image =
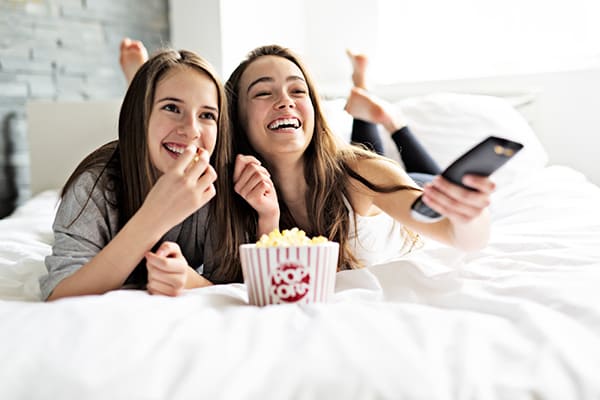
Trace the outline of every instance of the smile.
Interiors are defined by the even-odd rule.
[[[279,119],[272,122],[267,126],[271,130],[295,129],[297,129],[301,127],[301,123],[299,119],[295,118],[286,118],[282,119]]]
[[[180,156],[184,151],[185,150],[185,146],[173,143],[164,143],[163,146],[170,154],[176,158]]]

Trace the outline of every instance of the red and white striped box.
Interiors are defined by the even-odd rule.
[[[300,303],[327,302],[332,296],[334,292],[339,250],[339,245],[335,241],[316,244],[296,246],[258,247],[254,244],[245,244],[240,246],[241,263],[244,279],[248,292],[249,301],[251,305],[263,306],[273,304]]]

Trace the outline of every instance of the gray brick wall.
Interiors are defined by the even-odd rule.
[[[121,98],[127,88],[118,63],[118,49],[121,38],[126,36],[143,40],[150,52],[157,48],[168,44],[169,33],[168,18],[168,0],[0,0],[0,218],[12,212],[14,207],[28,198],[29,171],[28,167],[25,104],[30,99],[76,100]]]

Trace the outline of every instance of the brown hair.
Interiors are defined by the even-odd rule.
[[[230,201],[234,196],[227,191],[232,191],[230,168],[231,150],[231,131],[225,91],[222,83],[210,64],[196,53],[184,50],[162,49],[156,53],[140,67],[130,84],[122,104],[119,117],[118,140],[107,143],[86,157],[78,166],[67,181],[62,191],[62,197],[81,174],[89,170],[100,170],[95,184],[101,181],[105,189],[116,193],[117,204],[113,204],[118,211],[120,228],[138,211],[160,174],[153,165],[148,152],[147,133],[156,87],[168,72],[176,68],[189,68],[205,75],[211,79],[217,88],[219,109],[217,125],[218,129],[215,148],[211,157],[211,163],[219,176],[215,183],[216,195],[210,204],[209,224],[213,225],[217,243],[225,243],[224,249],[232,247],[228,233]],[[238,276],[237,271],[225,271],[225,276]]]
[[[268,163],[251,147],[245,127],[241,124],[239,98],[241,77],[251,63],[262,56],[275,56],[284,58],[295,64],[302,72],[309,90],[309,95],[315,112],[315,125],[312,139],[304,154],[304,175],[309,189],[306,194],[307,214],[312,216],[308,235],[325,235],[328,239],[340,243],[340,253],[338,269],[358,268],[360,265],[350,248],[348,237],[350,226],[350,217],[344,201],[348,196],[349,179],[354,178],[369,188],[381,192],[387,192],[414,188],[402,185],[390,187],[381,187],[373,184],[349,167],[359,158],[381,158],[374,153],[355,146],[340,146],[324,117],[315,85],[306,68],[297,56],[289,49],[276,45],[269,45],[257,48],[250,52],[245,60],[232,73],[225,85],[228,96],[229,108],[232,118],[232,133],[234,141],[233,154],[251,154],[258,158],[269,169]],[[240,223],[235,227],[244,231],[247,239],[257,231],[257,213],[238,195],[234,202],[233,218]],[[297,226],[283,199],[278,195],[281,210],[280,229]]]

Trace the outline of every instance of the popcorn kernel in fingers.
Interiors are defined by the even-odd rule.
[[[197,148],[196,153],[192,160],[193,163],[198,163],[200,159],[200,148]]]

